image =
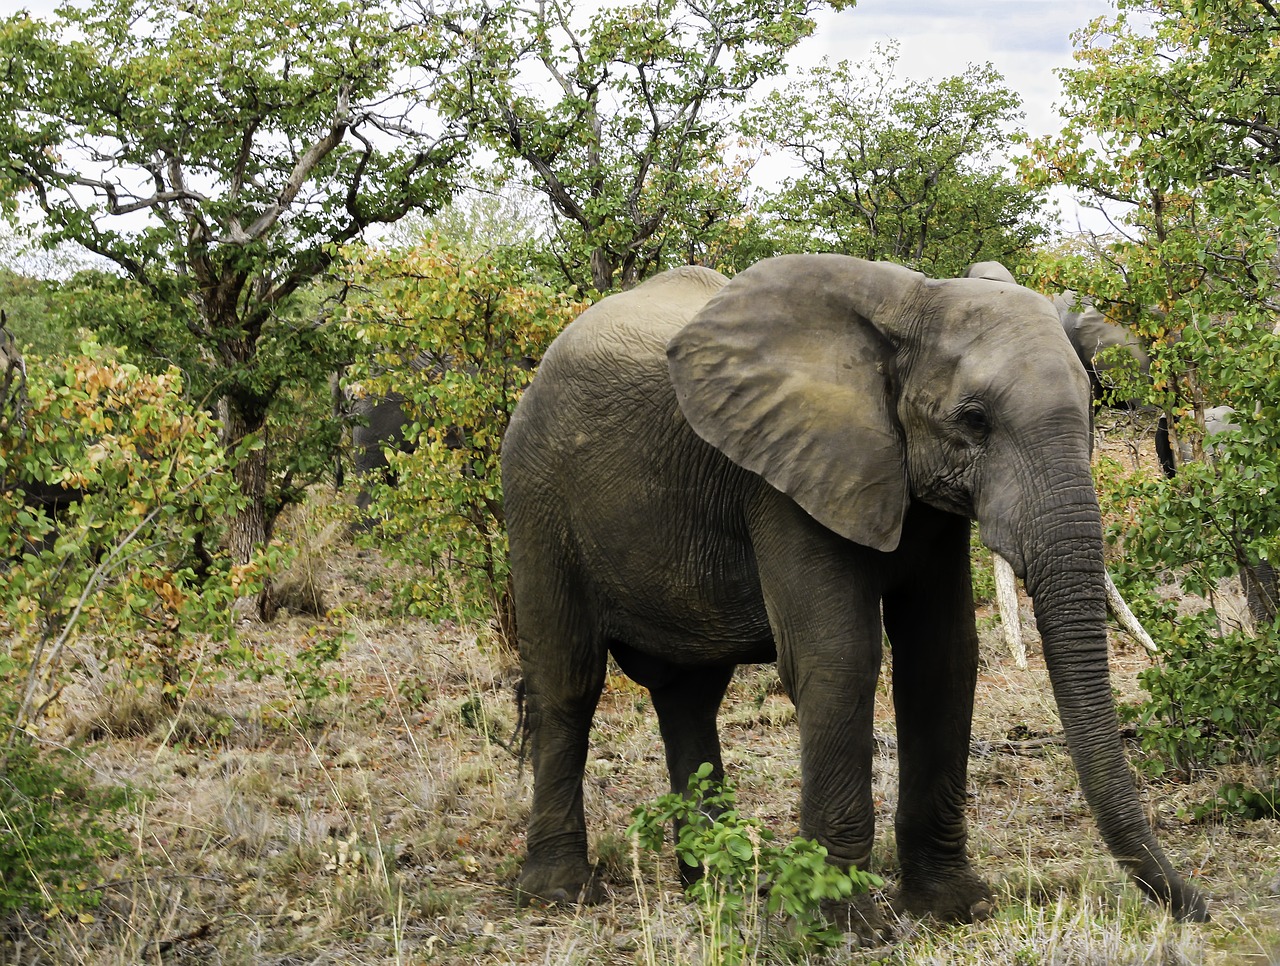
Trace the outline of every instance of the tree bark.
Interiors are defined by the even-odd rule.
[[[270,539],[274,521],[267,512],[268,481],[268,447],[262,446],[247,453],[232,465],[232,475],[246,501],[245,505],[228,523],[228,547],[233,563],[239,565],[247,564]],[[233,399],[224,397],[219,405],[223,426],[223,442],[229,452],[247,437],[263,429],[259,420],[250,421],[240,412]],[[255,600],[237,601],[237,612],[249,612],[267,622],[275,615],[275,607],[270,574],[264,574],[262,589]]]

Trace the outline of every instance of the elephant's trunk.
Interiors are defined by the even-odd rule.
[[[1100,517],[1095,493],[1087,477],[1065,487],[1060,479],[1040,492],[1050,494],[1027,517],[1022,542],[1026,586],[1033,600],[1047,667],[1072,758],[1088,803],[1111,852],[1147,894],[1168,904],[1178,919],[1202,921],[1208,917],[1204,898],[1175,872],[1159,847],[1140,802],[1121,740],[1110,683],[1106,629],[1105,574],[1103,562]]]

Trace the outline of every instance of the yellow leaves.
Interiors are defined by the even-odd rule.
[[[164,608],[171,614],[178,614],[187,599],[187,595],[174,583],[172,573],[156,575],[143,575],[139,582],[142,587],[156,597]]]

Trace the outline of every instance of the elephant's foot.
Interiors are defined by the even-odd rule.
[[[834,901],[823,901],[821,908],[824,916],[843,931],[856,936],[862,946],[876,946],[886,944],[894,938],[894,930],[877,897],[872,895],[861,895],[848,900]]]
[[[946,874],[919,874],[904,878],[890,901],[896,913],[920,917],[932,917],[941,921],[960,922],[973,922],[989,918],[995,913],[991,887],[968,867],[959,871]]]
[[[581,861],[538,862],[528,859],[525,863],[515,885],[515,896],[518,905],[540,904],[553,905],[594,904],[604,900],[603,890],[593,866]]]

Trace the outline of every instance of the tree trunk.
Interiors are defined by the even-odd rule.
[[[591,253],[590,262],[593,284],[598,292],[602,294],[608,292],[613,283],[613,276],[616,265],[603,248],[596,248]]]
[[[232,475],[247,503],[228,523],[228,547],[233,563],[239,565],[247,564],[270,539],[273,521],[267,510],[268,480],[268,448],[264,445],[247,453],[232,466]],[[223,426],[223,442],[229,452],[250,434],[262,431],[262,424],[253,426],[238,409],[233,399],[223,397],[219,405]],[[263,587],[255,601],[236,602],[238,612],[248,610],[264,621],[270,620],[275,613],[270,574],[263,574]]]

